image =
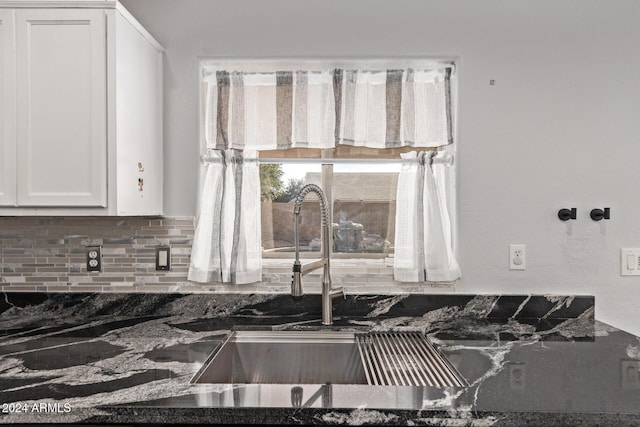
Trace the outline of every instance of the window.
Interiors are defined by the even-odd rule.
[[[341,146],[335,149],[325,150],[302,149],[265,151],[260,154],[261,195],[262,205],[262,245],[264,258],[291,258],[294,251],[293,232],[293,204],[296,195],[304,185],[312,183],[320,186],[327,196],[332,211],[332,257],[337,258],[386,258],[394,253],[395,225],[397,183],[401,165],[399,154],[413,149],[373,149],[361,147]],[[309,193],[300,215],[300,249],[302,258],[314,258],[319,256],[321,221],[320,208],[315,194]]]
[[[456,176],[443,166],[454,154],[455,104],[454,63],[408,58],[389,60],[272,61],[202,62],[201,133],[203,166],[198,218],[189,273],[190,281],[242,284],[274,281],[274,275],[291,273],[278,265],[293,257],[294,198],[305,184],[320,183],[331,206],[331,256],[346,268],[343,279],[358,276],[355,283],[367,285],[371,282],[449,282],[459,277],[459,269],[453,255],[451,216]],[[316,195],[308,194],[300,218],[300,244],[303,258],[317,258],[320,250],[321,214]]]

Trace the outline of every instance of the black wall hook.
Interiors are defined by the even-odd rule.
[[[610,219],[610,208],[604,208],[604,210],[600,209],[595,209],[591,210],[590,215],[591,219],[595,221],[599,221],[603,219],[608,220]]]
[[[576,208],[566,209],[565,207],[564,209],[560,209],[558,212],[558,218],[563,221],[571,220],[575,220],[577,218],[576,213],[577,212]]]

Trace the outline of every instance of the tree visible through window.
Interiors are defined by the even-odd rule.
[[[283,164],[260,164],[261,201],[265,201],[285,203],[293,200],[304,185],[304,179],[291,178],[287,179],[284,177]]]

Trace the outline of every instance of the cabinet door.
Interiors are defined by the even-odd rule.
[[[14,10],[0,9],[0,206],[16,206],[16,166],[15,113],[15,39],[14,34],[15,14]]]
[[[104,11],[73,9],[25,9],[16,11],[17,67],[17,153],[18,157],[17,196],[19,206],[106,206],[107,193],[106,76],[106,29]]]

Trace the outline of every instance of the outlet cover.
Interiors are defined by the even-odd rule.
[[[621,269],[620,272],[621,276],[640,276],[640,248],[621,248],[621,252],[620,265]]]
[[[511,390],[521,391],[526,389],[526,367],[524,363],[512,363],[509,365],[509,369],[510,377],[509,375],[510,382],[509,382]]]
[[[86,266],[88,272],[98,272],[102,271],[102,267],[101,246],[86,246]]]
[[[510,244],[509,249],[509,270],[525,270],[526,266],[526,253],[525,251],[526,245],[522,244]]]
[[[621,360],[621,389],[625,390],[629,390],[633,389],[635,390],[640,389],[640,360]]]

